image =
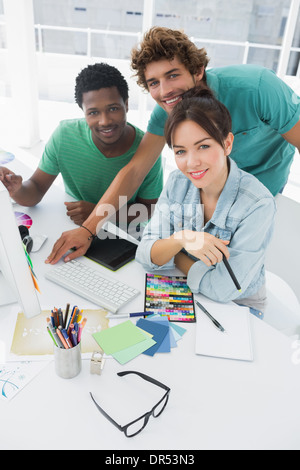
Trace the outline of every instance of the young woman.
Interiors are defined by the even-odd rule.
[[[240,170],[237,165],[229,156],[233,146],[234,137],[231,131],[231,117],[226,107],[216,99],[210,90],[196,87],[187,92],[182,100],[169,115],[165,128],[165,136],[169,147],[173,149],[178,169],[171,174],[157,204],[153,217],[146,228],[135,258],[148,270],[177,267],[187,275],[188,285],[194,293],[200,293],[216,301],[225,302],[233,300],[237,303],[250,307],[251,312],[262,318],[266,301],[264,262],[265,252],[271,237],[276,209],[274,199],[269,190],[252,175]],[[241,293],[236,287],[223,262],[223,257],[226,257],[241,287]]]

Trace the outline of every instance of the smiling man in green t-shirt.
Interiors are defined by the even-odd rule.
[[[18,203],[25,206],[32,206],[39,203],[58,175],[62,175],[66,191],[77,202],[66,202],[67,213],[76,224],[81,225],[91,213],[120,170],[130,162],[138,147],[144,134],[141,130],[127,122],[128,100],[128,83],[117,69],[107,64],[95,64],[87,66],[76,78],[75,99],[78,105],[83,109],[85,118],[62,121],[52,135],[46,146],[41,160],[37,169],[28,181],[23,182],[22,177],[17,175],[5,168],[0,168],[0,179],[8,189],[11,197]],[[144,204],[146,217],[150,218],[151,208],[156,202],[161,192],[163,185],[163,175],[160,157],[128,201],[128,206],[135,203]]]

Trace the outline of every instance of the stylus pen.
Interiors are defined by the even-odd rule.
[[[241,286],[239,284],[230,266],[226,257],[224,255],[223,257],[223,261],[227,270],[231,277],[236,287],[239,292],[242,292]]]
[[[152,315],[152,312],[136,312],[138,313],[118,314],[109,314],[105,317],[108,318],[114,318],[116,319],[121,318],[127,318],[138,317]]]
[[[195,301],[197,305],[207,316],[212,322],[221,332],[225,332],[225,330],[221,324],[206,310],[204,306],[200,304],[196,299]]]

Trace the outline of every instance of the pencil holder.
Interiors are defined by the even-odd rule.
[[[55,370],[58,376],[66,379],[70,379],[76,376],[80,373],[82,365],[81,350],[81,343],[74,347],[69,349],[65,349],[54,346],[54,354]]]

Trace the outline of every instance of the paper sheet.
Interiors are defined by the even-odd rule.
[[[228,304],[223,304],[221,309],[217,303],[206,300],[204,301],[199,299],[200,302],[207,310],[225,329],[225,333],[220,332],[200,309],[196,307],[197,316],[196,333],[196,354],[223,358],[249,361],[253,361],[253,356],[250,325],[250,314],[248,308],[238,306],[232,303]]]
[[[11,347],[11,356],[13,360],[19,360],[15,357],[29,360],[48,360],[53,354],[53,343],[47,331],[46,318],[51,315],[51,310],[44,310],[39,316],[29,319],[22,313],[19,313],[17,319]],[[97,350],[97,344],[93,338],[92,334],[108,328],[109,321],[106,317],[108,311],[101,309],[83,309],[83,316],[87,316],[87,322],[82,334],[82,356],[88,355]]]
[[[121,323],[108,329],[99,332],[93,335],[94,338],[106,354],[110,355],[127,348],[137,344],[145,340],[145,335],[129,320]]]
[[[122,365],[128,362],[156,344],[154,340],[153,341],[152,336],[147,333],[142,331],[145,337],[144,341],[137,343],[130,347],[113,354],[112,356]]]
[[[18,362],[14,363],[10,363],[0,364],[0,399],[7,401],[11,400],[14,396],[26,386],[36,375],[40,373],[43,368],[48,365],[48,363],[42,362]]]

